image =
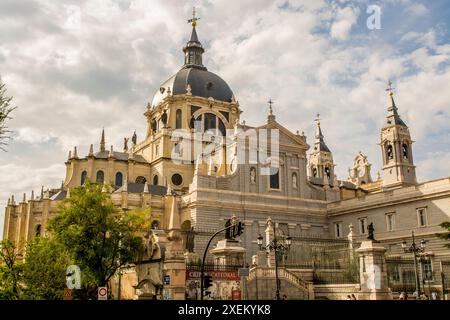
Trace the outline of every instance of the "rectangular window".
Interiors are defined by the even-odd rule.
[[[360,218],[359,221],[359,231],[361,235],[365,235],[367,232],[367,218]]]
[[[216,117],[214,114],[210,113],[205,113],[204,116],[204,130],[206,131],[212,129],[217,129],[216,120],[217,122]]]
[[[390,213],[386,214],[386,219],[387,231],[393,231],[395,227],[395,217],[394,213]]]
[[[279,168],[277,167],[271,167],[270,170],[270,188],[273,189],[280,189],[279,172]]]
[[[337,238],[341,238],[342,236],[342,223],[335,223],[335,237]]]
[[[417,208],[418,224],[421,227],[427,226],[427,215],[426,208],[419,208],[418,210]]]
[[[394,265],[393,268],[393,269],[391,273],[391,280],[396,282],[400,281],[400,269],[398,265]]]
[[[433,276],[432,261],[430,257],[429,257],[426,259],[422,260],[422,279],[431,281],[432,279],[433,281]]]

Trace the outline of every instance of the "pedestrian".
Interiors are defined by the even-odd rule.
[[[349,295],[348,294],[346,300],[352,300],[352,297]]]
[[[287,296],[285,293],[282,298],[282,300],[287,300]]]
[[[351,296],[352,300],[357,300],[356,296],[353,294]]]
[[[431,294],[432,300],[437,300],[437,293],[436,292],[432,292]]]
[[[399,300],[406,300],[406,292],[402,291],[399,296]]]

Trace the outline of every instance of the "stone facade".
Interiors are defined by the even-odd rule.
[[[129,145],[126,137],[122,151],[115,151],[113,145],[106,151],[104,132],[101,137],[99,150],[95,153],[92,146],[88,155],[80,158],[75,147],[69,154],[66,164],[67,169],[63,184],[60,188],[43,191],[39,197],[24,198],[19,203],[11,196],[6,207],[3,237],[22,245],[36,235],[45,235],[48,220],[58,214],[58,203],[70,194],[70,189],[81,186],[87,179],[111,185],[111,199],[120,209],[150,209],[158,228],[167,232],[193,227],[195,231],[195,253],[202,253],[211,234],[222,226],[234,214],[246,227],[240,243],[246,250],[244,258],[247,264],[258,250],[256,238],[265,231],[267,218],[272,217],[284,234],[299,237],[346,238],[349,224],[355,226],[355,240],[365,240],[368,223],[374,222],[376,239],[387,249],[387,255],[404,255],[398,243],[410,236],[412,230],[416,231],[416,236],[428,240],[427,250],[432,258],[434,269],[439,270],[439,261],[450,260],[450,252],[435,235],[442,230],[438,224],[450,220],[450,178],[418,183],[416,181],[411,139],[407,125],[401,120],[391,92],[386,125],[381,130],[380,146],[382,150],[383,174],[372,181],[368,159],[359,153],[348,180],[340,180],[335,176],[332,152],[326,145],[319,120],[313,149],[308,158],[309,146],[305,135],[291,132],[277,122],[271,106],[266,123],[256,127],[247,126],[241,119],[241,107],[233,95],[228,101],[221,97],[223,84],[209,74],[205,84],[217,98],[194,94],[194,82],[185,84],[184,91],[175,93],[175,88],[163,83],[144,114],[149,128],[140,142],[134,134]],[[239,137],[255,134],[257,146],[261,145],[261,134],[267,130],[277,130],[279,136],[278,171],[262,174],[265,169],[272,166],[273,159],[261,159],[259,155],[251,162],[255,149],[245,143],[242,163],[237,160],[236,149]],[[209,156],[197,155],[194,149],[211,145],[211,140],[202,133],[208,127],[223,136],[230,143],[215,145]],[[172,245],[175,254],[169,259],[172,266],[173,277],[182,277],[180,261],[184,247]],[[189,51],[189,43],[199,43],[194,26],[193,34],[185,50]],[[203,66],[187,64],[182,70],[196,69],[207,70]],[[170,228],[174,215],[179,222],[179,228]],[[200,129],[194,125],[196,121],[201,124]],[[186,241],[180,232],[180,241]],[[176,295],[179,299],[181,294],[178,290]],[[127,274],[127,278],[138,280]],[[204,52],[196,50],[197,55]]]

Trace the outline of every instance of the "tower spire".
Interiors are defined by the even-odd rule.
[[[190,39],[187,43],[183,50],[185,57],[185,63],[183,68],[192,68],[192,67],[201,69],[206,70],[202,63],[202,54],[205,52],[198,38],[196,30],[197,22],[200,18],[197,17],[195,7],[193,9],[192,18],[187,21],[192,25],[192,30]]]
[[[104,127],[102,130],[100,145],[100,151],[105,151],[105,140]]]
[[[324,140],[324,136],[321,129],[320,119],[320,115],[318,112],[316,119],[315,118],[317,129],[316,127],[315,144],[314,150],[316,151],[320,151],[331,152],[327,146]]]
[[[268,102],[267,102],[269,105],[268,119],[267,117],[268,122],[272,122],[275,121],[275,115],[273,113],[273,107],[274,101],[270,98]]]
[[[392,87],[392,82],[390,81],[389,80],[388,87],[386,90],[390,99],[390,106],[388,106],[388,113],[386,126],[395,125],[397,125],[406,126],[406,125],[400,117],[398,113],[398,109],[395,103],[394,98],[394,89],[396,89]]]
[[[417,183],[412,151],[412,146],[413,142],[407,126],[399,116],[397,107],[394,100],[394,89],[391,81],[389,81],[387,90],[390,101],[390,106],[388,106],[388,113],[385,124],[381,130],[381,138],[380,145],[382,150],[383,162],[383,187],[396,187],[404,185],[413,185]]]

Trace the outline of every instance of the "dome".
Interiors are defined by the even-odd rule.
[[[222,78],[215,74],[204,69],[193,67],[186,67],[188,68],[183,68],[173,76],[163,83],[160,88],[155,94],[152,101],[152,105],[153,107],[157,105],[167,96],[169,91],[170,91],[172,95],[186,94],[188,86],[189,84],[192,95],[207,98],[211,97],[218,101],[230,102],[232,101],[233,93],[229,86]]]
[[[212,97],[216,100],[227,102],[232,102],[233,93],[227,83],[217,75],[208,71],[206,67],[202,64],[202,56],[204,50],[198,38],[195,26],[196,19],[194,19],[192,25],[192,32],[189,40],[183,50],[185,57],[185,62],[183,67],[173,76],[163,83],[155,94],[151,103],[152,107],[157,106],[168,94],[175,95],[186,94],[188,90],[188,84],[190,88],[190,93],[194,96],[208,98]]]

